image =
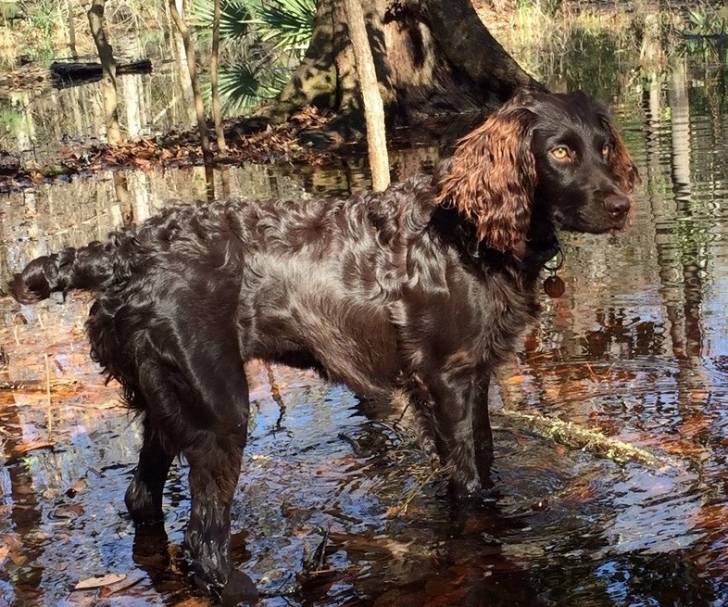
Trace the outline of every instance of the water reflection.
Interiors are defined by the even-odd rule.
[[[79,145],[105,141],[105,122],[99,81],[57,88],[46,82],[39,90],[28,89],[0,90],[0,148],[18,155],[23,162],[35,161],[41,165],[56,162],[59,153]],[[173,129],[189,129],[196,123],[190,114],[193,104],[187,98],[190,77],[179,67],[187,65],[173,60],[178,47],[172,43],[169,48],[156,49],[153,54],[153,72],[149,74],[126,74],[118,76],[119,119],[123,133],[130,139],[166,133]],[[138,40],[130,38],[120,50],[127,56],[135,60],[143,54]],[[96,57],[83,57],[81,61],[97,61]]]
[[[728,479],[724,470],[728,453],[728,247],[728,113],[708,74],[696,72],[679,60],[670,73],[648,75],[621,99],[616,111],[643,177],[632,229],[614,239],[577,235],[564,236],[566,297],[543,301],[544,312],[516,360],[501,378],[500,397],[506,407],[538,411],[602,430],[625,441],[671,454],[677,465],[654,471],[636,464],[619,466],[586,453],[569,451],[517,429],[496,412],[496,494],[481,509],[452,512],[441,479],[431,477],[429,462],[394,419],[373,422],[352,394],[306,374],[275,367],[273,374],[286,410],[271,395],[271,375],[263,366],[250,366],[255,412],[245,469],[234,506],[237,560],[267,593],[264,605],[724,605],[728,599]],[[106,598],[120,604],[173,604],[189,597],[179,568],[180,544],[188,505],[184,466],[177,465],[166,489],[166,536],[134,537],[121,500],[135,462],[136,426],[114,403],[114,386],[103,387],[88,361],[81,327],[89,299],[74,294],[64,306],[55,301],[30,309],[2,300],[2,345],[10,361],[0,369],[0,382],[26,380],[26,387],[0,390],[0,430],[4,464],[0,470],[0,601],[18,604],[96,604],[105,591],[70,592],[77,581],[93,574],[116,572],[127,576]],[[173,199],[206,199],[210,194],[284,198],[357,191],[367,186],[366,172],[357,161],[342,161],[344,169],[225,167],[207,176],[202,168],[144,172],[128,170],[54,183],[4,197],[0,228],[2,279],[37,254],[99,237],[129,218],[139,222]],[[394,155],[399,178],[431,165],[439,150],[421,147]],[[45,355],[51,360],[52,406],[47,408]],[[412,495],[405,514],[390,513]],[[56,448],[26,449],[45,440]]]

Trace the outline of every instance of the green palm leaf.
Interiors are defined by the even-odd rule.
[[[224,111],[228,115],[237,114],[256,106],[263,100],[275,97],[286,82],[285,71],[268,69],[264,70],[254,68],[244,63],[221,66],[219,77],[219,89]]]
[[[258,5],[256,0],[221,0],[220,39],[234,41],[242,38],[248,34],[253,15]],[[190,12],[190,21],[193,26],[203,31],[212,29],[214,13],[214,0],[193,0]]]
[[[254,22],[258,27],[262,40],[272,42],[275,49],[294,50],[304,48],[313,34],[316,7],[315,0],[271,0],[267,2],[261,2]]]

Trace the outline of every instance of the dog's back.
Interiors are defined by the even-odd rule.
[[[422,236],[434,207],[429,177],[417,177],[389,189],[387,195],[365,194],[345,200],[233,201],[174,206],[149,219],[137,229],[114,233],[106,243],[95,242],[78,249],[70,249],[34,260],[11,283],[12,294],[21,302],[32,303],[49,296],[52,291],[91,290],[97,298],[87,323],[93,358],[124,385],[137,384],[138,360],[154,358],[157,344],[172,344],[189,326],[210,339],[216,329],[237,341],[228,345],[237,359],[262,358],[300,366],[311,366],[367,395],[383,395],[393,389],[399,367],[396,339],[387,307],[417,271],[409,257],[411,241]],[[133,387],[126,392],[130,406],[143,408]]]

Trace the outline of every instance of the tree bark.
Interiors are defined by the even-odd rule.
[[[197,77],[197,71],[195,45],[194,41],[184,20],[178,11],[176,5],[175,0],[169,0],[168,5],[169,5],[170,13],[183,40],[187,62],[187,66],[192,90],[198,127],[203,155],[206,161],[211,159],[211,154],[209,138],[205,115],[204,103],[201,94]]]
[[[364,14],[359,0],[344,0],[344,3],[363,101],[367,132],[369,159],[374,191],[384,191],[389,186],[390,180],[389,163],[387,149],[384,108],[382,98],[380,94],[372,53],[367,34]]]
[[[105,0],[93,0],[87,14],[90,28],[102,65],[102,71],[101,88],[103,100],[107,136],[107,140],[110,145],[118,145],[122,139],[118,121],[118,109],[116,79],[116,65],[112,47],[108,41],[104,29],[104,16]]]
[[[523,70],[493,37],[479,18],[470,0],[361,0],[378,81],[388,119],[402,123],[415,123],[421,118],[435,114],[458,113],[497,107],[522,86],[544,88]],[[284,118],[305,105],[329,108],[344,114],[362,113],[361,92],[353,76],[354,66],[346,16],[338,0],[318,0],[313,37],[303,60],[269,114],[276,118]]]
[[[72,58],[77,60],[78,54],[76,44],[75,21],[73,3],[71,0],[66,0],[66,7],[68,27],[68,43]]]
[[[346,41],[336,31],[334,24],[334,0],[318,0],[314,31],[304,58],[287,85],[279,95],[274,110],[285,117],[297,109],[307,105],[335,109],[338,80],[336,70],[336,56],[346,47]]]
[[[178,103],[173,103],[172,106],[175,110],[173,114],[173,120],[184,122],[185,125],[192,126],[196,121],[194,97],[189,79],[187,68],[187,57],[183,41],[178,29],[175,25],[169,7],[169,3],[165,3],[165,15],[168,22],[168,30],[170,33],[171,50],[176,59],[175,64],[175,75],[177,79],[178,88],[182,94],[182,104],[178,107]],[[177,11],[184,19],[185,14],[184,5],[184,0],[175,0]],[[184,116],[179,118],[179,111],[180,107]]]
[[[477,89],[491,91],[500,101],[504,101],[512,95],[515,88],[526,86],[536,86],[542,88],[531,76],[526,73],[495,39],[481,21],[469,0],[445,2],[434,0],[423,3],[426,18],[434,36],[450,63],[464,71]]]
[[[214,0],[213,30],[212,33],[212,47],[210,63],[211,101],[214,124],[218,149],[219,153],[225,153],[226,147],[224,132],[222,125],[222,113],[218,83],[219,61],[220,33],[221,7],[221,0]]]

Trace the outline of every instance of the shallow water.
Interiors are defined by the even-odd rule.
[[[59,152],[75,150],[79,144],[103,143],[105,139],[105,123],[100,81],[92,81],[82,85],[73,86],[69,83],[31,79],[20,86],[0,86],[0,149],[10,152],[25,163],[36,162],[40,165],[57,162]],[[190,91],[184,62],[174,61],[179,49],[174,42],[168,40],[146,45],[129,33],[114,43],[118,63],[122,64],[146,57],[152,60],[153,68],[151,74],[124,74],[118,76],[119,123],[124,134],[130,139],[167,133],[172,129],[189,129],[195,122],[193,105],[188,100]],[[81,62],[98,62],[98,56],[83,56],[76,59]],[[41,74],[43,68],[39,64],[35,69]],[[69,57],[58,57],[62,61],[69,61]]]
[[[728,441],[728,112],[718,68],[691,69],[679,61],[672,72],[632,82],[615,102],[618,119],[642,174],[633,226],[618,237],[565,236],[564,298],[543,300],[543,317],[527,335],[518,357],[501,375],[495,399],[495,490],[492,500],[458,513],[445,499],[445,484],[396,419],[372,420],[348,390],[323,383],[312,374],[274,367],[272,377],[262,365],[249,366],[255,415],[234,509],[236,563],[265,591],[261,605],[369,605],[384,606],[505,605],[723,605],[728,603],[728,475],[725,470]],[[135,537],[122,497],[133,472],[139,438],[136,422],[117,403],[115,386],[105,386],[88,360],[82,325],[89,299],[77,294],[30,308],[3,299],[0,405],[0,605],[125,605],[200,604],[185,586],[180,566],[180,545],[189,504],[184,463],[175,466],[165,494],[166,537]],[[210,188],[203,169],[150,172],[125,171],[46,185],[2,198],[0,268],[3,279],[33,257],[59,247],[102,237],[129,211],[140,221],[173,198],[207,198]],[[215,194],[286,197],[356,191],[368,186],[362,163],[347,160],[343,169],[232,167],[214,173]],[[620,465],[587,451],[574,451],[521,429],[498,411],[501,406],[571,421],[663,455],[668,463],[657,470],[638,463]],[[430,167],[440,151],[423,147],[394,154],[397,177]],[[125,578],[100,590],[72,591],[79,580],[112,572]],[[272,395],[271,380],[278,386],[284,408]]]

